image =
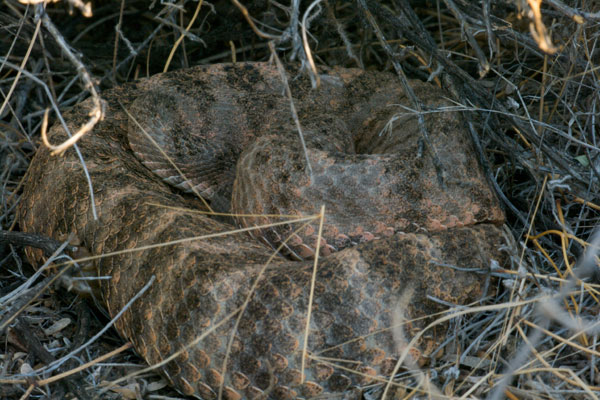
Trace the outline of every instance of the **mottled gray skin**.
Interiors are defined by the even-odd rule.
[[[172,185],[189,191],[192,187],[215,205],[217,210],[239,213],[303,216],[318,214],[324,204],[327,215],[321,246],[325,254],[377,237],[389,236],[396,232],[434,231],[485,222],[499,222],[504,217],[470,150],[470,144],[458,113],[439,111],[450,103],[431,85],[412,80],[413,90],[432,114],[426,115],[426,127],[432,133],[428,151],[418,154],[423,145],[416,115],[397,78],[390,74],[363,71],[355,69],[325,71],[320,88],[313,90],[305,79],[291,79],[292,90],[306,145],[311,168],[307,168],[306,158],[284,89],[281,77],[275,67],[265,64],[248,65],[237,68],[214,68],[205,80],[192,80],[193,84],[165,78],[159,87],[151,88],[132,103],[130,110],[137,122],[130,121],[128,138],[132,149],[144,164]],[[275,247],[292,234],[285,249],[299,258],[310,258],[315,251],[318,221],[293,235],[296,226],[282,226],[257,232]],[[240,226],[267,225],[271,218],[239,218]],[[179,167],[184,177],[168,162],[154,144],[158,144]],[[433,161],[434,152],[444,171],[436,171]]]
[[[425,115],[432,141],[448,177],[441,188],[428,150],[420,157],[416,154],[418,131],[414,116],[404,117],[393,126],[391,142],[379,143],[379,132],[389,117],[399,110],[385,105],[407,101],[394,75],[345,69],[325,70],[324,86],[313,92],[306,78],[289,79],[309,147],[313,176],[308,178],[281,83],[275,68],[263,63],[199,67],[163,74],[102,93],[108,103],[106,119],[79,142],[94,184],[99,221],[93,221],[86,181],[73,150],[62,157],[51,157],[46,149],[39,150],[27,175],[19,213],[21,230],[62,238],[74,231],[80,243],[94,255],[230,230],[234,227],[202,215],[154,205],[203,208],[200,201],[172,187],[187,189],[192,185],[223,209],[230,205],[237,212],[313,213],[327,203],[327,252],[344,234],[351,240],[373,239],[319,260],[308,344],[309,356],[301,382],[301,358],[313,261],[294,262],[276,256],[260,278],[259,274],[272,252],[245,234],[190,241],[104,258],[95,264],[98,274],[113,276],[99,287],[109,313],[113,316],[155,275],[154,285],[117,321],[117,328],[149,363],[159,362],[216,325],[243,304],[255,280],[260,279],[237,328],[225,370],[224,361],[235,318],[227,321],[163,368],[163,373],[180,392],[207,399],[216,397],[222,383],[225,398],[292,398],[341,393],[389,376],[406,341],[424,326],[423,320],[392,329],[393,323],[442,311],[427,295],[461,305],[481,297],[485,275],[455,270],[451,265],[485,271],[493,258],[502,263],[505,257],[500,253],[502,213],[483,176],[457,116],[443,113]],[[119,100],[179,165],[192,184],[176,177],[120,106]],[[441,93],[427,84],[410,82],[425,104],[446,104]],[[91,104],[88,100],[66,115],[70,127],[75,130],[86,120]],[[441,325],[419,341],[422,357],[445,337]],[[289,250],[301,253],[312,240],[312,232],[303,232]],[[51,130],[52,141],[64,139],[59,126]],[[39,263],[40,252],[28,251],[31,262]],[[264,221],[258,218],[237,224],[250,225]],[[355,361],[330,363],[324,357]],[[286,229],[265,235],[284,235]],[[384,153],[380,158],[365,153]],[[291,164],[292,172],[280,169]],[[400,301],[408,293],[409,301]]]

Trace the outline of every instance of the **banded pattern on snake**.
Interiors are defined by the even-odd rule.
[[[415,80],[410,84],[425,106],[424,121],[430,135],[424,145],[417,121],[400,84],[393,74],[353,69],[324,68],[319,89],[311,89],[310,80],[291,73],[289,83],[308,149],[309,172],[278,69],[263,62],[198,67],[162,74],[107,91],[104,96],[108,103],[106,119],[79,143],[92,179],[100,220],[93,221],[86,179],[72,149],[63,157],[53,157],[43,148],[37,152],[27,176],[19,213],[21,230],[62,238],[72,232],[93,255],[169,242],[174,244],[105,257],[94,265],[98,274],[113,277],[99,286],[109,314],[114,315],[155,275],[155,283],[117,323],[117,328],[149,363],[159,362],[206,332],[206,336],[164,367],[163,373],[181,393],[215,399],[222,385],[225,398],[305,398],[340,393],[388,377],[408,340],[425,325],[423,320],[398,323],[443,310],[431,297],[459,305],[482,296],[486,275],[463,270],[486,270],[492,259],[503,262],[502,212],[479,167],[458,114],[439,111],[449,104],[441,91]],[[308,338],[309,355],[303,372],[301,358],[311,285],[312,261],[292,261],[278,256],[268,263],[273,251],[244,234],[215,236],[234,227],[222,220],[188,212],[181,207],[205,208],[199,200],[186,192],[193,186],[218,210],[249,214],[315,214],[324,203],[327,212],[318,270]],[[311,258],[317,244],[315,224],[294,233],[292,224],[254,232],[276,247],[289,235],[288,253],[296,258]],[[91,104],[85,101],[66,115],[69,126],[75,129],[85,120]],[[440,326],[418,341],[424,356],[445,336]],[[146,131],[178,165],[187,179],[181,178],[141,131]],[[249,227],[271,221],[268,217],[240,218],[236,224]],[[234,333],[233,326],[248,295],[250,300]],[[59,126],[50,131],[54,141],[64,137]],[[32,264],[40,261],[41,253],[27,251]],[[435,170],[433,154],[441,161],[442,171]],[[198,241],[185,239],[210,235]]]

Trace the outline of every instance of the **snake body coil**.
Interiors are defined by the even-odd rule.
[[[105,120],[78,143],[93,182],[99,220],[93,221],[87,182],[72,149],[63,157],[52,157],[45,148],[38,151],[27,176],[19,212],[21,229],[63,239],[72,231],[91,253],[100,254],[169,242],[173,244],[105,257],[96,263],[98,274],[112,276],[99,287],[110,315],[114,315],[155,275],[153,286],[116,322],[117,329],[150,364],[159,362],[197,338],[202,338],[163,368],[163,373],[181,392],[207,399],[216,398],[220,385],[226,398],[296,398],[346,392],[356,387],[388,378],[408,340],[425,325],[420,321],[403,324],[407,320],[444,310],[428,296],[458,305],[481,297],[486,276],[462,269],[485,270],[492,259],[502,262],[501,211],[481,172],[459,117],[450,112],[423,113],[430,138],[423,144],[417,120],[396,77],[390,74],[349,69],[325,69],[321,87],[313,91],[307,78],[288,79],[308,147],[309,172],[278,71],[265,63],[195,67],[156,76],[104,92],[108,105]],[[319,261],[308,339],[308,355],[303,372],[301,366],[313,261],[293,262],[276,256],[259,279],[260,272],[269,261],[272,251],[245,234],[214,236],[234,228],[223,222],[182,210],[182,206],[204,209],[199,200],[187,193],[192,187],[207,197],[215,208],[243,213],[306,215],[316,213],[324,203],[327,211],[322,252],[329,255]],[[310,257],[317,245],[315,223],[292,235],[287,250],[299,258]],[[419,82],[410,82],[417,96],[429,107],[447,105],[440,90]],[[277,247],[294,230],[293,224],[254,233]],[[66,115],[71,130],[79,128],[91,107],[88,100]],[[445,336],[440,326],[419,341],[424,356]],[[154,139],[185,173],[183,179],[152,144]],[[265,217],[241,218],[237,224],[250,227],[273,220]],[[50,132],[55,141],[65,137],[58,126]],[[30,261],[38,263],[42,254],[29,250]],[[249,300],[233,332],[241,307],[249,296]],[[208,235],[212,237],[196,240],[184,239]],[[434,154],[442,165],[436,170]]]

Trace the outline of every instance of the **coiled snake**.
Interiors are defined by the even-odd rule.
[[[422,321],[399,323],[445,309],[431,297],[458,305],[481,297],[486,276],[463,269],[485,270],[492,259],[502,262],[500,228],[504,217],[480,170],[458,114],[442,110],[449,105],[442,92],[427,84],[411,80],[411,86],[424,105],[423,117],[430,136],[424,141],[418,126],[418,114],[412,110],[398,79],[392,74],[351,69],[322,69],[321,86],[313,90],[308,79],[290,73],[289,84],[307,148],[304,153],[280,75],[275,67],[261,62],[198,67],[162,74],[105,92],[107,118],[78,143],[93,182],[99,221],[92,218],[88,185],[73,150],[55,158],[42,148],[37,153],[26,178],[19,214],[21,229],[61,239],[74,231],[80,243],[95,255],[228,231],[234,227],[222,221],[186,211],[183,207],[204,209],[199,199],[184,192],[194,186],[216,209],[248,214],[315,215],[324,203],[326,214],[317,272],[304,372],[301,366],[313,262],[273,258],[251,294],[252,285],[273,251],[244,233],[193,240],[106,257],[96,263],[98,274],[112,276],[99,287],[110,315],[114,315],[155,275],[153,286],[117,321],[117,328],[149,363],[157,363],[208,331],[207,335],[163,368],[163,373],[179,391],[206,399],[215,398],[221,385],[225,398],[289,398],[324,396],[388,378],[406,342],[424,326]],[[317,243],[318,220],[294,234],[295,223],[253,232],[274,246],[285,245],[289,257],[310,258]],[[75,130],[86,120],[91,104],[87,100],[67,114],[68,125]],[[440,327],[420,339],[421,355],[426,354],[445,336]],[[187,180],[181,178],[142,131],[146,131],[179,166]],[[239,218],[237,225],[250,227],[279,219],[272,217]],[[250,294],[250,301],[242,312],[235,336],[231,337],[239,308]],[[63,138],[62,129],[54,126],[50,134],[55,142]],[[29,250],[30,261],[38,263],[42,254]],[[434,165],[433,153],[441,163],[441,170]]]

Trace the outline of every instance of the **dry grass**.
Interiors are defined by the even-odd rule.
[[[448,343],[465,343],[464,348],[447,347],[420,376],[400,372],[397,382],[406,397],[419,398],[425,393],[458,398],[569,399],[600,397],[598,301],[597,239],[593,234],[598,221],[600,164],[597,139],[600,92],[597,44],[600,4],[590,0],[573,1],[568,7],[558,0],[492,0],[472,3],[460,0],[440,0],[410,7],[408,0],[305,3],[299,8],[272,1],[242,2],[181,2],[176,5],[134,1],[123,4],[112,1],[96,2],[88,19],[75,0],[49,4],[45,14],[40,5],[5,0],[0,3],[0,229],[13,231],[22,178],[39,139],[47,109],[52,109],[51,118],[60,124],[60,113],[89,96],[95,97],[96,111],[80,132],[86,134],[103,112],[100,89],[143,76],[202,63],[268,59],[270,40],[282,60],[301,62],[310,73],[320,64],[395,70],[402,79],[409,75],[446,86],[467,120],[483,167],[506,209],[508,225],[519,245],[513,265],[493,268],[499,291],[487,304],[466,307],[441,319],[450,321]],[[89,340],[109,322],[103,314],[72,293],[49,286],[51,279],[37,274],[23,261],[22,250],[0,242],[0,398],[60,398],[70,390],[80,398],[160,398],[179,396],[163,384],[159,375],[143,373],[104,393],[100,384],[142,369],[144,365],[110,329],[94,341]],[[83,344],[85,348],[72,357],[66,357]],[[373,390],[374,399],[381,395],[381,385]],[[109,362],[100,359],[116,349]]]

